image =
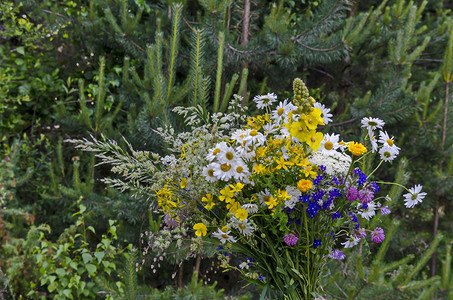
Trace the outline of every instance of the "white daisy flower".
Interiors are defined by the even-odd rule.
[[[270,123],[266,123],[263,127],[264,132],[264,136],[267,136],[276,132],[279,126],[278,124],[272,122]]]
[[[252,235],[254,231],[254,227],[253,227],[252,223],[249,222],[248,219],[244,219],[243,221],[240,220],[235,217],[232,217],[233,225],[234,227],[240,231],[243,235],[248,236]]]
[[[250,173],[246,164],[242,162],[239,162],[236,166],[235,164],[233,177],[237,180],[241,182],[244,182],[248,180],[248,175],[249,177]]]
[[[313,106],[316,108],[320,109],[322,112],[321,116],[322,116],[325,125],[326,125],[333,120],[330,118],[334,116],[330,113],[330,108],[326,108],[325,105],[321,104],[322,103],[315,102]]]
[[[375,214],[376,209],[376,204],[372,202],[371,202],[367,204],[367,209],[365,209],[363,208],[363,204],[359,203],[357,207],[358,208],[360,208],[359,214],[364,218],[368,220],[370,220]]]
[[[231,234],[230,236],[231,231],[229,230],[226,232],[224,232],[220,229],[218,229],[217,232],[212,233],[212,236],[219,239],[222,244],[225,244],[225,242],[229,242],[234,243],[237,241]]]
[[[256,130],[251,130],[248,134],[248,135],[245,139],[247,145],[252,145],[250,144],[257,145],[263,145],[266,141],[266,137],[261,133]]]
[[[382,128],[385,124],[386,123],[382,120],[378,118],[368,117],[366,117],[361,120],[362,126],[363,127],[365,127],[368,131],[369,135],[371,136],[373,131],[378,128],[382,129]]]
[[[252,129],[248,129],[242,130],[243,129],[239,129],[232,133],[231,138],[231,139],[236,141],[239,145],[245,145],[246,143],[245,139],[249,134],[251,130]]]
[[[387,162],[390,161],[394,160],[397,156],[399,152],[398,151],[396,148],[391,147],[387,145],[385,145],[379,150],[380,158]]]
[[[219,147],[220,151],[216,156],[218,160],[221,164],[225,163],[233,165],[236,165],[238,160],[239,160],[239,156],[238,154],[233,147],[232,147],[225,144],[220,145],[219,143]]]
[[[404,198],[406,208],[413,208],[416,204],[421,203],[423,199],[427,194],[428,193],[423,192],[421,193],[422,186],[420,185],[415,185],[413,188],[409,189],[409,193],[403,195],[405,199]]]
[[[336,149],[338,149],[340,145],[339,144],[339,135],[337,134],[328,134],[328,133],[324,135],[324,139],[321,142],[321,146],[319,150],[318,151],[327,156],[333,155],[336,153]]]
[[[248,204],[244,204],[240,207],[246,210],[248,214],[253,214],[258,212],[258,206],[256,204],[250,203],[246,203]]]
[[[212,165],[214,170],[214,176],[218,179],[225,181],[227,181],[233,177],[235,173],[235,168],[236,167],[231,164],[227,163],[221,163],[223,164],[218,163],[214,163],[210,165]]]
[[[286,99],[284,101],[279,103],[276,108],[276,109],[272,111],[272,119],[276,121],[278,124],[282,119],[285,124],[289,121],[288,118],[288,113],[296,109],[297,107]]]
[[[257,195],[261,205],[266,207],[268,206],[264,203],[267,201],[272,197],[273,197],[272,195],[267,188],[263,191],[262,191],[259,193]]]
[[[379,140],[379,142],[386,146],[390,147],[396,150],[396,154],[398,155],[400,148],[395,145],[394,142],[394,138],[392,135],[391,139],[386,131],[380,131]]]
[[[353,236],[350,236],[348,240],[345,242],[340,244],[344,245],[344,248],[351,248],[358,244],[360,240],[360,239]]]
[[[243,146],[241,145],[235,148],[235,149],[237,153],[242,160],[250,160],[254,158],[256,156],[255,149],[252,144],[247,146],[248,145]]]
[[[209,182],[214,182],[218,181],[218,179],[214,174],[216,169],[220,168],[220,166],[219,164],[214,162],[208,165],[203,168],[202,173],[205,177],[205,180]]]
[[[258,109],[260,109],[271,106],[277,99],[277,96],[273,93],[267,93],[269,94],[255,96],[253,100],[256,104]]]
[[[372,152],[374,153],[376,152],[378,148],[378,144],[376,140],[376,138],[373,132],[372,131],[370,135],[369,133],[370,140],[372,147]]]
[[[208,154],[206,155],[206,159],[211,162],[217,158],[217,156],[221,151],[221,149],[228,146],[226,142],[221,142],[217,144],[216,145],[214,148],[210,149],[209,150]]]

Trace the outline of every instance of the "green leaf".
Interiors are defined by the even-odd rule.
[[[65,270],[66,269],[61,268],[57,268],[55,272],[56,272],[56,274],[60,277],[64,277],[65,273],[66,273]]]
[[[95,265],[91,264],[87,264],[86,267],[87,270],[90,276],[94,277],[95,273],[96,273],[97,267]]]
[[[86,264],[92,261],[93,258],[91,254],[87,253],[83,253],[82,256],[82,258],[85,264]]]
[[[16,51],[21,54],[24,55],[25,53],[24,47],[19,47],[15,49],[17,50]]]
[[[94,255],[98,260],[99,264],[101,262],[105,255],[105,252],[95,252]]]

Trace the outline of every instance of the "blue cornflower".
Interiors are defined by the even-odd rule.
[[[350,212],[349,214],[352,218],[352,221],[356,223],[355,229],[356,229],[360,228],[360,224],[357,217],[354,213]]]
[[[323,165],[319,165],[319,167],[321,170],[321,171],[325,172],[326,171],[326,167]]]
[[[374,190],[375,194],[376,193],[378,192],[380,188],[376,182],[372,182],[372,186]]]
[[[337,186],[341,184],[340,183],[338,179],[334,176],[331,180],[331,182]]]
[[[354,171],[355,174],[357,174],[359,178],[358,177],[358,182],[357,182],[359,186],[363,186],[366,182],[367,180],[367,176],[359,169],[357,167]]]
[[[313,219],[317,214],[321,207],[320,206],[317,202],[309,202],[306,211],[308,216]]]
[[[321,246],[322,242],[321,244],[321,239],[316,239],[315,241],[314,239],[313,248],[317,248],[317,247]]]
[[[339,189],[335,188],[329,191],[329,200],[333,200],[337,197],[342,196],[342,194]]]
[[[323,190],[319,190],[312,193],[312,201],[318,201],[322,199],[324,195],[324,191]]]
[[[301,202],[306,203],[309,201],[310,197],[309,195],[302,195],[299,197],[299,201],[303,201]]]
[[[322,206],[323,209],[325,210],[329,209],[332,203],[332,200],[328,200],[324,202]]]
[[[313,185],[318,186],[322,181],[324,176],[320,174],[319,173],[313,181]]]
[[[338,212],[333,213],[331,216],[333,220],[334,220],[341,217],[340,212],[341,211],[336,211]]]

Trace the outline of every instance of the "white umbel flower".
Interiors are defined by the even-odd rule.
[[[329,154],[331,155],[326,155],[321,152],[316,152],[312,154],[308,157],[308,161],[316,165],[320,166],[322,165],[326,167],[326,173],[330,175],[345,175],[349,169],[350,165],[351,165],[352,161],[351,157],[347,155],[340,152],[336,152]]]
[[[301,192],[295,187],[288,186],[286,187],[286,191],[291,197],[291,198],[285,201],[285,206],[288,208],[293,209],[295,205],[299,202],[299,197],[301,196]]]

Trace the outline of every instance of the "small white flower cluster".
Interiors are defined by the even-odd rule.
[[[322,151],[318,151],[313,153],[309,156],[309,161],[316,165],[322,165],[326,167],[326,173],[333,176],[338,175],[345,175],[349,169],[352,162],[352,160],[350,156],[341,152],[333,151],[327,153]]]

